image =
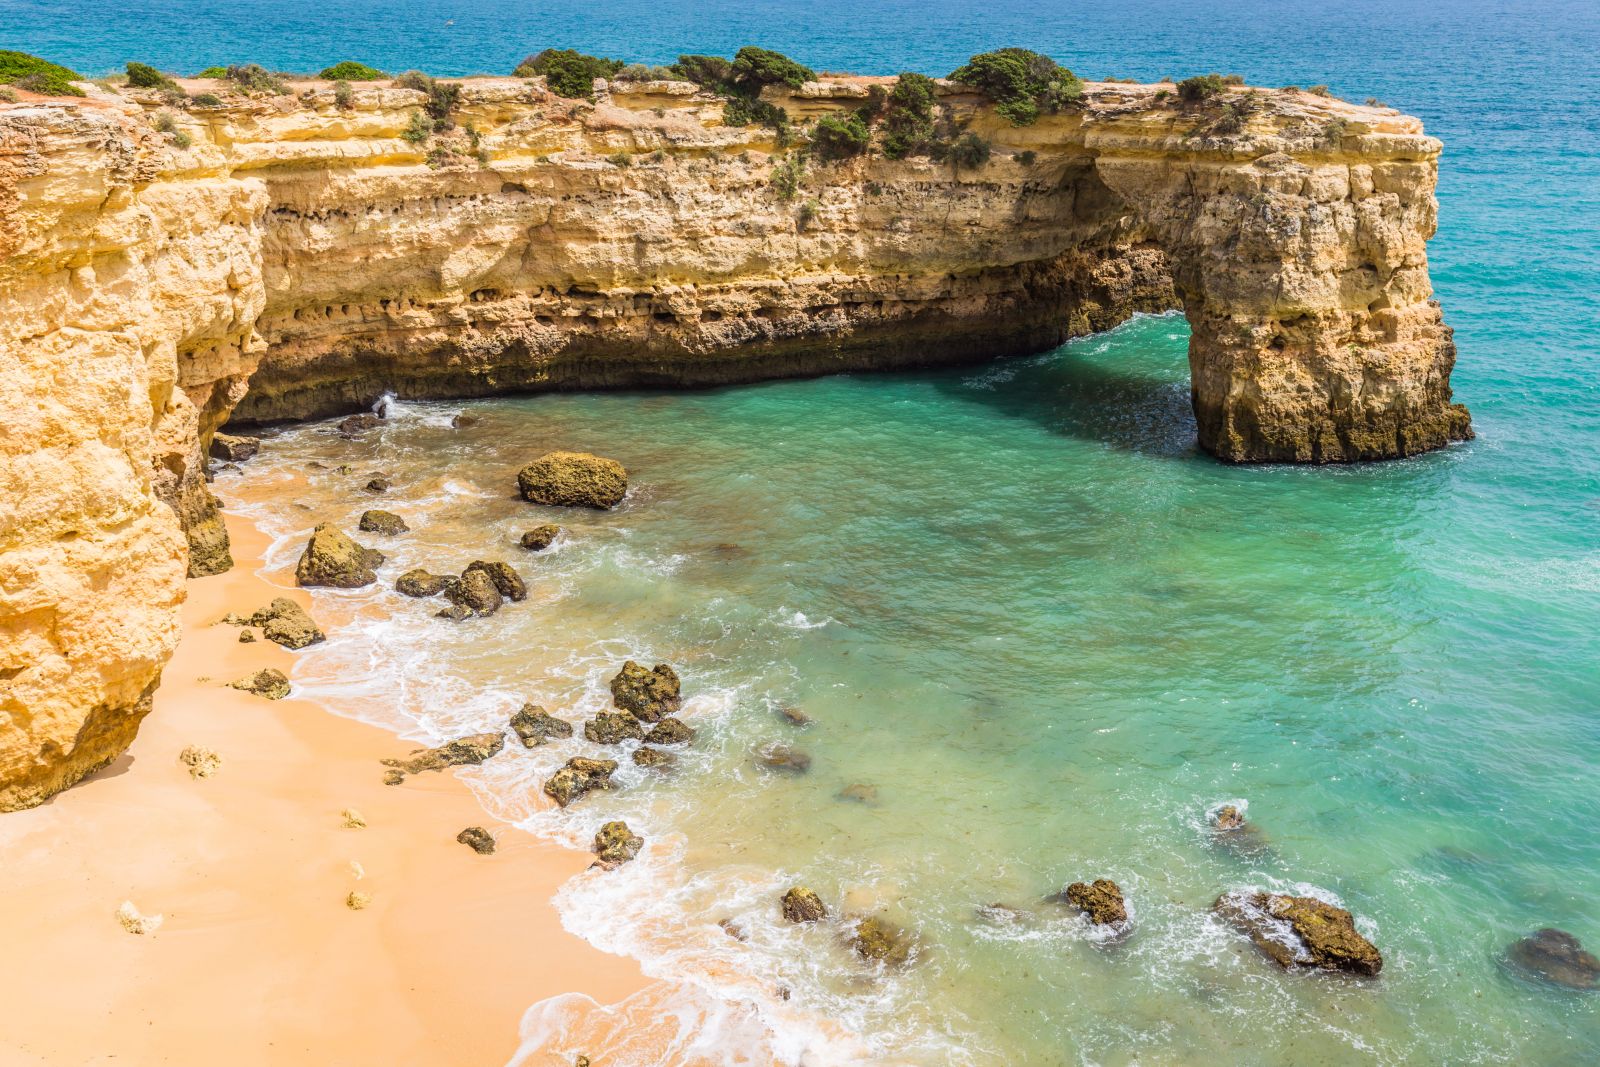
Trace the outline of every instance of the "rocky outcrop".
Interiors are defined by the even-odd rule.
[[[1127,923],[1128,915],[1124,898],[1119,886],[1113,881],[1106,879],[1097,879],[1091,883],[1076,882],[1069,885],[1063,893],[1064,900],[1086,916],[1091,923],[1098,925],[1113,925]]]
[[[371,509],[364,512],[358,520],[358,528],[364,532],[370,532],[393,536],[408,532],[410,528],[401,517],[391,512],[379,509]]]
[[[1383,961],[1378,949],[1356,930],[1351,913],[1317,898],[1262,892],[1233,892],[1220,896],[1213,907],[1216,914],[1248,935],[1263,953],[1284,968],[1311,968],[1371,976],[1379,974]]]
[[[780,901],[781,911],[785,919],[791,923],[800,924],[818,922],[827,916],[827,909],[817,894],[808,888],[797,886],[786,891]]]
[[[615,706],[631,713],[642,722],[653,723],[679,710],[682,705],[680,680],[671,665],[659,664],[648,670],[636,662],[629,659],[611,681],[610,686]]]
[[[530,502],[553,506],[586,507],[602,510],[613,508],[622,501],[627,489],[627,475],[622,465],[612,460],[584,453],[566,452],[551,452],[523,468],[518,475],[518,486],[522,497]]]
[[[593,849],[597,855],[601,866],[614,867],[635,858],[644,844],[644,840],[632,832],[625,822],[619,821],[606,822],[596,834]]]
[[[541,706],[526,703],[511,719],[509,724],[524,746],[530,748],[542,745],[553,739],[563,739],[571,737],[574,731],[571,723],[551,715]]]
[[[1449,396],[1454,349],[1426,274],[1439,145],[1409,116],[1292,91],[1227,90],[1228,101],[1187,108],[1161,86],[1089,84],[1083,105],[1014,129],[977,95],[947,84],[938,91],[955,119],[993,144],[992,160],[979,169],[875,154],[807,169],[798,198],[785,199],[771,178],[783,151],[766,128],[724,126],[721,101],[683,82],[601,85],[594,103],[552,97],[540,80],[471,79],[455,119],[477,131],[483,161],[435,157],[400,136],[424,100],[416,91],[364,84],[342,108],[330,87],[174,112],[152,91],[0,106],[0,402],[13,414],[0,447],[0,593],[0,807],[32,804],[114,757],[131,739],[175,640],[182,576],[218,573],[230,564],[225,530],[205,481],[205,458],[222,423],[346,414],[381,397],[477,396],[514,390],[702,385],[854,369],[939,364],[1039,350],[1142,312],[1182,307],[1191,323],[1190,376],[1201,445],[1226,460],[1323,462],[1409,455],[1470,435],[1467,414]],[[801,120],[857,106],[873,79],[838,78],[771,99]],[[1216,107],[1249,99],[1259,106],[1224,133]],[[170,113],[191,145],[155,130],[156,114]],[[346,423],[352,437],[381,424],[370,412]]]
[[[564,808],[592,790],[610,788],[612,775],[619,765],[613,760],[598,760],[582,757],[573,757],[544,783],[543,791]]]
[[[505,738],[500,732],[487,732],[461,738],[435,748],[415,750],[406,760],[387,758],[380,761],[382,765],[391,769],[385,776],[388,784],[399,784],[405,775],[440,770],[455,766],[480,764],[497,754],[503,749]]]
[[[376,581],[375,568],[384,562],[385,556],[379,551],[362,546],[331,525],[324,523],[316,526],[297,564],[296,571],[297,584],[303,587],[321,586],[343,588],[357,588]]]

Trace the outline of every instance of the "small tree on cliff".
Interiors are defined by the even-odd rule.
[[[812,153],[823,162],[832,162],[857,156],[865,151],[872,135],[861,115],[852,113],[848,115],[827,115],[818,120],[811,136]]]
[[[900,159],[926,149],[926,145],[934,136],[934,108],[937,100],[935,82],[928,76],[906,71],[900,75],[887,100],[887,109],[883,122],[883,151],[890,159]]]
[[[1043,113],[1055,113],[1081,97],[1083,88],[1081,79],[1048,57],[1026,49],[1006,48],[971,57],[968,63],[950,74],[950,79],[981,90],[995,103],[997,112],[1010,120],[1014,126],[1031,125]]]
[[[570,99],[593,99],[595,78],[611,78],[624,67],[623,61],[592,56],[569,49],[546,49],[525,59],[513,72],[516,77],[544,76],[548,88],[557,95]]]

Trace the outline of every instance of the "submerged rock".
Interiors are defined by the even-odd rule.
[[[213,434],[209,452],[211,457],[220,460],[235,463],[245,462],[257,455],[260,445],[260,439],[251,437],[230,435],[218,432]]]
[[[574,757],[543,784],[543,791],[564,808],[592,790],[610,788],[610,780],[618,765],[613,760],[596,760],[583,757]]]
[[[473,826],[464,829],[457,835],[456,840],[460,843],[467,845],[480,855],[489,855],[494,853],[496,848],[496,842],[493,836],[484,828],[480,826]]]
[[[458,579],[447,582],[443,591],[453,607],[439,613],[440,617],[447,617],[459,621],[470,616],[487,617],[497,612],[503,601],[502,596],[488,572],[481,570],[468,570]]]
[[[353,437],[366,430],[377,427],[380,423],[379,417],[369,411],[348,416],[338,424],[337,429],[342,436]]]
[[[825,918],[827,914],[827,909],[817,894],[808,888],[796,886],[788,890],[781,899],[782,914],[787,921],[797,924],[817,922]]]
[[[1215,913],[1248,935],[1267,956],[1285,968],[1306,967],[1375,977],[1381,970],[1383,960],[1377,948],[1356,930],[1350,912],[1315,898],[1260,892],[1234,892],[1220,895],[1213,908]]]
[[[1086,914],[1091,922],[1098,925],[1124,924],[1128,918],[1124,898],[1119,886],[1113,881],[1106,879],[1098,879],[1091,883],[1076,882],[1069,885],[1063,894],[1067,903]]]
[[[238,680],[230,684],[231,688],[247,691],[272,700],[284,699],[290,692],[290,684],[288,678],[280,671],[267,667],[251,677]]]
[[[977,917],[986,922],[1002,925],[1026,925],[1034,922],[1035,916],[1033,912],[1000,902],[993,902],[988,904],[977,905],[974,910]]]
[[[466,413],[460,413],[452,417],[451,423],[452,427],[457,429],[468,428],[477,424],[480,420],[478,416]]]
[[[526,704],[510,719],[510,725],[524,746],[530,748],[545,744],[552,739],[562,739],[572,737],[574,730],[572,724],[549,714],[542,706]]]
[[[436,575],[422,568],[415,568],[404,573],[396,582],[396,590],[404,595],[416,598],[432,597],[445,590],[455,579],[448,576]]]
[[[325,636],[306,611],[294,600],[284,597],[274,599],[267,607],[258,610],[247,619],[241,620],[231,616],[229,620],[241,625],[248,625],[260,627],[265,638],[291,650],[297,650],[325,640]]]
[[[462,577],[464,581],[469,573],[481,572],[488,576],[498,592],[508,601],[519,602],[526,600],[528,594],[526,585],[514,569],[502,561],[473,561],[463,572]]]
[[[758,749],[755,754],[757,761],[766,768],[777,771],[794,774],[803,774],[809,771],[811,764],[811,758],[809,754],[780,743],[770,743]]]
[[[1245,818],[1238,807],[1231,805],[1225,805],[1218,810],[1212,820],[1214,828],[1220,831],[1230,831],[1238,829],[1245,825]]]
[[[839,799],[855,801],[861,803],[874,803],[878,797],[878,787],[870,784],[857,783],[845,787],[838,795]]]
[[[407,532],[411,529],[401,517],[391,512],[377,509],[373,509],[364,512],[359,519],[358,526],[360,530],[388,535],[396,535]]]
[[[523,533],[520,540],[521,547],[531,551],[541,551],[549,547],[561,533],[561,527],[554,524],[543,524]]]
[[[379,475],[371,478],[366,484],[364,488],[369,492],[376,493],[383,493],[388,491],[392,486],[392,482],[386,477]]]
[[[376,580],[375,568],[384,562],[385,557],[381,552],[361,546],[330,524],[324,523],[317,526],[297,565],[296,573],[297,583],[303,587],[318,586],[349,588],[364,586]]]
[[[1257,858],[1269,852],[1270,847],[1265,835],[1255,823],[1246,819],[1242,811],[1234,805],[1225,805],[1217,810],[1212,819],[1212,844],[1242,859]]]
[[[667,745],[688,744],[694,738],[694,730],[677,718],[669,716],[661,718],[644,736],[644,740],[652,744]]]
[[[632,832],[623,820],[607,822],[597,833],[594,840],[594,849],[603,865],[612,867],[635,858],[644,843],[643,839]]]
[[[1568,932],[1554,928],[1544,928],[1514,943],[1507,952],[1510,962],[1528,974],[1547,983],[1575,990],[1592,990],[1600,986],[1600,959],[1583,948],[1578,938]]]
[[[559,451],[546,454],[522,469],[518,475],[518,487],[524,499],[539,504],[557,506],[580,506],[604,510],[615,507],[625,496],[627,485],[627,471],[616,461],[584,453]]]
[[[382,759],[381,764],[394,770],[401,775],[440,770],[454,766],[480,764],[501,751],[505,740],[503,732],[487,732],[458,739],[436,748],[415,750],[408,759]]]
[[[658,749],[642,746],[634,751],[631,758],[635,764],[641,767],[667,769],[676,764],[677,758],[674,754]]]
[[[610,682],[610,686],[615,706],[631,713],[643,722],[652,723],[679,710],[682,704],[680,680],[672,667],[661,663],[648,671],[635,661],[628,660]]]
[[[807,713],[796,705],[788,704],[779,704],[776,711],[790,724],[799,728],[803,728],[812,724],[813,720]]]
[[[637,719],[627,713],[611,712],[599,712],[595,717],[585,722],[583,732],[586,739],[594,743],[607,745],[618,744],[625,740],[641,740],[645,737],[643,728]]]
[[[863,959],[884,962],[891,965],[903,965],[908,961],[915,947],[915,941],[907,932],[884,919],[874,916],[860,920],[851,941],[852,946]]]

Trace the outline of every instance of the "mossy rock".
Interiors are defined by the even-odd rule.
[[[1379,950],[1356,930],[1350,912],[1315,898],[1260,892],[1237,892],[1221,895],[1213,906],[1214,912],[1248,935],[1269,958],[1285,968],[1313,968],[1376,977],[1383,963]],[[1293,938],[1284,938],[1284,927],[1293,932]]]
[[[1548,984],[1575,990],[1593,990],[1600,986],[1600,959],[1583,948],[1578,938],[1560,929],[1544,928],[1512,945],[1507,954],[1508,960],[1523,972]]]
[[[617,820],[605,823],[595,836],[594,849],[601,863],[608,866],[615,866],[634,859],[644,844],[644,839],[632,832],[624,821]]]
[[[238,680],[230,684],[231,688],[247,691],[270,700],[279,700],[287,697],[290,692],[289,679],[282,672],[272,668],[267,668],[250,677]]]
[[[596,760],[584,757],[573,757],[544,783],[543,791],[561,806],[566,807],[591,791],[609,788],[611,776],[619,765],[613,760]]]
[[[629,714],[614,712],[600,712],[593,718],[584,723],[583,733],[586,739],[593,743],[609,745],[618,744],[625,740],[642,740],[645,732],[638,720]]]
[[[575,731],[571,723],[551,715],[541,706],[526,703],[510,720],[510,725],[525,747],[532,748],[542,745],[553,739],[562,739],[571,737]]]
[[[631,758],[636,765],[647,768],[666,770],[676,765],[677,757],[672,753],[649,747],[642,746],[634,751]]]
[[[689,744],[694,736],[694,730],[677,718],[668,716],[661,719],[645,734],[644,740],[650,744],[663,745]]]
[[[453,577],[433,574],[422,568],[415,568],[401,575],[396,584],[396,590],[406,596],[417,598],[425,598],[434,596],[442,592],[455,581]]]
[[[610,686],[615,706],[632,714],[644,722],[653,723],[679,710],[682,705],[680,680],[673,668],[666,664],[659,664],[648,670],[636,662],[629,659],[611,681]]]
[[[456,840],[461,843],[466,845],[481,855],[489,855],[494,853],[496,849],[496,842],[493,836],[484,828],[480,826],[473,826],[464,829],[457,835]]]
[[[796,886],[789,889],[783,896],[780,903],[782,914],[787,921],[797,924],[818,922],[827,916],[827,909],[818,895],[808,888]]]
[[[561,533],[561,527],[555,524],[542,524],[522,534],[520,541],[521,547],[530,551],[542,551],[550,546]]]
[[[258,610],[244,623],[260,627],[265,638],[291,650],[297,650],[325,640],[325,635],[305,610],[297,602],[285,597],[276,598],[265,608]]]
[[[512,602],[520,602],[526,600],[528,593],[526,585],[516,571],[503,561],[480,561],[470,563],[463,573],[463,577],[474,571],[480,571],[487,575],[501,596]]]
[[[614,508],[626,496],[627,474],[621,463],[585,453],[559,451],[546,454],[522,469],[518,475],[518,487],[524,499],[534,503],[553,506],[586,507],[603,510]]]
[[[492,615],[502,606],[503,598],[489,573],[482,569],[465,571],[459,579],[448,583],[443,592],[455,610],[447,609],[440,615],[458,620],[472,616],[485,617]]]
[[[385,561],[383,553],[361,546],[329,523],[317,525],[297,565],[296,576],[298,584],[303,587],[319,587],[354,588],[364,586],[376,580],[375,568]]]
[[[908,962],[915,948],[915,941],[906,931],[880,917],[872,916],[859,921],[851,941],[852,946],[862,958],[896,966],[903,965]]]
[[[1092,923],[1099,925],[1124,924],[1128,918],[1124,898],[1119,886],[1111,880],[1097,879],[1092,883],[1074,882],[1067,887],[1064,894],[1067,903],[1086,914]]]
[[[359,520],[358,525],[359,530],[393,536],[408,532],[410,528],[401,517],[391,512],[378,509],[364,511]]]
[[[439,770],[455,766],[480,764],[501,751],[505,740],[502,732],[488,732],[457,739],[437,748],[416,750],[406,759],[382,759],[382,764],[401,776]],[[398,779],[392,780],[390,775],[386,775],[386,782],[397,785]]]

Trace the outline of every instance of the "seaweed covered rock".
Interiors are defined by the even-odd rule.
[[[544,783],[543,791],[561,806],[565,807],[593,790],[609,788],[611,776],[619,765],[613,760],[598,760],[582,757],[573,757]]]
[[[358,526],[360,530],[392,536],[407,532],[410,528],[401,517],[391,512],[378,509],[372,509],[364,512],[359,519]]]
[[[1568,932],[1554,928],[1543,928],[1511,945],[1507,955],[1509,961],[1524,972],[1544,982],[1575,990],[1593,990],[1600,986],[1600,959],[1583,948],[1578,938]]]
[[[392,486],[392,482],[386,476],[378,475],[374,475],[366,484],[364,488],[369,492],[374,493],[386,493]]]
[[[385,779],[396,785],[398,780],[390,780],[393,774],[405,775],[440,770],[454,766],[480,764],[501,751],[506,740],[501,732],[488,732],[458,739],[436,748],[415,750],[406,760],[382,759],[381,764],[393,770]]]
[[[634,751],[631,758],[636,765],[647,768],[666,769],[670,768],[676,764],[678,758],[673,754],[659,749],[642,746]]]
[[[503,598],[490,575],[484,570],[468,570],[458,579],[447,583],[443,592],[453,607],[438,613],[442,616],[458,620],[470,617],[486,617],[494,614],[501,606]]]
[[[434,574],[422,568],[415,568],[402,574],[396,583],[396,590],[404,595],[416,598],[425,598],[434,596],[445,590],[455,579],[448,576]]]
[[[480,561],[470,563],[462,574],[463,581],[472,572],[481,572],[487,575],[501,596],[512,602],[520,602],[525,600],[528,594],[526,585],[516,571],[503,561]]]
[[[618,744],[625,740],[641,740],[645,737],[643,728],[638,720],[629,714],[614,712],[599,712],[595,717],[585,722],[583,730],[586,739],[597,744]]]
[[[878,798],[879,791],[877,786],[864,783],[854,783],[841,790],[837,796],[842,800],[848,800],[866,804],[874,803]]]
[[[807,773],[811,765],[811,756],[805,752],[780,743],[771,743],[758,748],[755,753],[755,758],[760,765],[768,769],[784,773],[799,775]]]
[[[1063,894],[1067,903],[1086,914],[1091,922],[1098,925],[1108,925],[1124,923],[1128,918],[1124,897],[1118,885],[1109,879],[1098,879],[1091,883],[1076,882],[1069,885]]]
[[[624,821],[617,820],[605,823],[595,836],[594,849],[602,865],[612,867],[635,858],[644,843],[643,839],[632,832]]]
[[[280,671],[267,667],[249,678],[240,679],[230,684],[231,688],[242,690],[273,700],[283,699],[290,694],[290,684],[288,678]]]
[[[1299,967],[1334,970],[1365,976],[1376,976],[1383,966],[1380,951],[1356,930],[1351,913],[1317,898],[1272,893],[1239,891],[1220,895],[1212,910],[1247,935],[1266,955],[1285,968]]]
[[[284,596],[275,599],[266,607],[258,610],[244,623],[262,628],[263,637],[291,650],[297,650],[325,640],[325,635],[305,610],[296,602]]]
[[[862,958],[894,965],[904,965],[910,958],[915,946],[915,941],[906,931],[880,917],[872,916],[860,920],[851,939],[852,946]]]
[[[520,540],[521,547],[531,551],[541,551],[549,547],[561,533],[561,527],[554,524],[543,524],[523,533]]]
[[[542,745],[553,739],[562,739],[571,737],[574,731],[571,723],[550,715],[542,706],[526,704],[510,719],[510,725],[524,746],[530,748]]]
[[[524,499],[534,503],[556,506],[580,506],[604,510],[615,507],[626,496],[627,474],[622,465],[612,460],[585,453],[559,451],[546,454],[522,469],[518,475],[518,487]]]
[[[694,730],[677,718],[669,716],[661,718],[644,736],[644,740],[651,744],[668,745],[686,744],[693,740]]]
[[[797,924],[816,922],[826,918],[827,910],[817,893],[808,888],[797,886],[786,891],[780,902],[782,914],[787,921]]]
[[[472,826],[464,829],[457,835],[456,840],[460,843],[467,845],[480,855],[489,855],[494,853],[496,848],[496,842],[493,836],[484,828],[480,826]]]
[[[234,463],[244,462],[254,457],[259,452],[260,442],[258,438],[230,435],[218,432],[213,434],[209,450],[211,458]]]
[[[313,534],[298,562],[296,570],[297,583],[303,587],[319,586],[343,588],[355,588],[369,584],[376,580],[375,568],[383,563],[385,558],[381,552],[363,547],[330,524],[324,523],[315,527]]]
[[[643,722],[653,723],[679,710],[682,704],[680,680],[671,666],[661,663],[648,671],[635,661],[628,660],[610,682],[610,686],[615,706],[631,713]]]

